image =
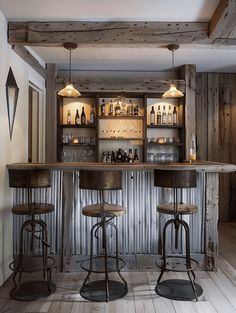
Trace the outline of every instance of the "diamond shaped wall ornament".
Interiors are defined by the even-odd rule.
[[[6,84],[6,96],[7,102],[8,118],[9,124],[10,140],[12,139],[12,135],[14,123],[15,116],[17,104],[18,99],[19,89],[16,82],[14,75],[11,68],[9,70],[7,79]]]

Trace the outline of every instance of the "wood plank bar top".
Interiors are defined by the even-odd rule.
[[[110,163],[88,162],[68,162],[46,163],[19,163],[7,164],[7,169],[46,169],[62,171],[69,171],[90,170],[108,170],[131,171],[151,171],[155,169],[162,169],[183,170],[187,170],[191,169],[199,171],[203,171],[211,173],[218,173],[223,172],[228,173],[236,171],[236,165],[232,164],[216,162],[206,161],[198,161],[195,163],[171,163],[167,164],[151,163],[138,163],[134,164],[122,163]]]

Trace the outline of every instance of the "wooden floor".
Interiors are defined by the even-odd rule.
[[[226,223],[219,226],[220,234],[220,249],[219,268],[218,273],[198,271],[196,273],[198,283],[202,286],[204,293],[200,301],[196,302],[173,301],[160,297],[154,293],[154,288],[157,280],[158,272],[137,272],[123,273],[128,282],[129,288],[128,294],[122,299],[107,303],[101,303],[89,302],[85,300],[80,296],[79,291],[85,273],[57,273],[54,277],[54,281],[57,285],[57,292],[48,298],[32,302],[24,302],[11,300],[9,296],[9,291],[12,287],[12,282],[10,281],[0,288],[0,313],[37,313],[41,312],[54,313],[88,313],[92,312],[141,313],[217,313],[236,313],[236,223]],[[176,277],[183,278],[184,274],[169,273],[164,277]]]

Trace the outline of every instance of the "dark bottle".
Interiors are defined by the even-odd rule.
[[[109,116],[113,116],[114,114],[114,107],[112,102],[112,98],[110,101],[109,108]]]
[[[111,156],[111,163],[115,163],[116,161],[115,153],[116,152],[112,151]]]
[[[173,125],[177,125],[177,112],[176,107],[175,105],[173,112]]]
[[[81,120],[81,125],[85,125],[86,123],[86,116],[84,111],[84,107],[82,107]]]
[[[75,125],[79,125],[80,123],[80,117],[78,112],[78,108],[76,111],[75,120]]]
[[[95,118],[94,107],[91,108],[90,117],[90,124],[95,124]]]
[[[122,159],[121,157],[121,162],[125,162],[125,157],[124,150],[121,151]]]
[[[139,115],[139,108],[137,104],[134,108],[134,115],[137,115],[135,116]]]
[[[126,162],[127,164],[128,160],[128,155],[126,149],[124,152],[124,162]]]
[[[109,163],[111,163],[112,162],[111,157],[111,153],[112,152],[108,151],[106,162]]]
[[[137,149],[135,149],[134,156],[134,160],[133,158],[134,162],[135,163],[139,162],[139,157],[138,156]]]
[[[118,163],[120,163],[122,161],[122,157],[121,150],[120,148],[117,152],[116,161]]]
[[[150,125],[154,125],[155,123],[155,115],[154,106],[152,106],[152,108],[150,112]]]
[[[101,112],[101,116],[105,116],[105,101],[106,100],[102,99]]]
[[[161,125],[162,123],[162,117],[161,113],[160,106],[158,106],[157,115],[157,125]]]
[[[132,149],[129,149],[128,157],[128,161],[129,163],[133,163],[133,158]]]

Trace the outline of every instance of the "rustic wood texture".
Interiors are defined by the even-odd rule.
[[[195,103],[196,99],[195,95],[196,79],[196,65],[191,65],[189,64],[187,65],[182,66],[181,71],[181,75],[183,79],[184,79],[186,83],[185,94],[185,150],[186,148],[185,153],[186,160],[189,160],[189,153],[192,135],[196,136],[196,114]]]
[[[114,92],[141,93],[162,93],[166,91],[169,87],[171,82],[170,80],[144,79],[136,79],[132,80],[122,79],[102,80],[104,79],[94,80],[79,80],[73,79],[73,85],[77,88],[82,92],[107,92],[105,93]],[[63,78],[58,78],[56,81],[57,86],[56,87],[58,91],[64,86],[64,82],[66,78],[66,76]],[[176,80],[177,87],[183,92],[185,92],[185,80]]]
[[[209,29],[209,37],[212,38],[235,38],[236,32],[236,1],[234,0],[221,0],[218,5],[211,19]]]
[[[198,22],[142,22],[138,21],[130,22],[119,21],[115,22],[99,22],[85,21],[81,22],[77,21],[49,21],[45,22],[8,22],[8,39],[9,43],[14,43],[23,45],[60,46],[65,42],[78,42],[80,46],[91,46],[104,45],[108,46],[121,45],[136,46],[166,44],[173,42],[178,42],[179,44],[188,43],[210,43],[208,36],[208,23],[204,22],[196,23]]]
[[[234,122],[234,117],[236,113],[235,105],[236,101],[236,92],[235,88],[236,82],[236,74],[231,74],[203,73],[197,75],[196,98],[197,124],[197,137],[198,149],[197,154],[199,159],[204,159],[219,162],[223,162],[236,164],[235,150],[236,142],[235,133],[236,135],[236,126]],[[235,209],[236,201],[235,193],[236,187],[236,179],[235,175],[220,175],[220,221],[228,221],[236,217]]]
[[[217,162],[205,161],[198,161],[195,163],[180,163],[162,164],[148,163],[126,164],[114,164],[94,162],[72,162],[44,163],[19,163],[7,164],[7,169],[42,169],[61,170],[66,171],[89,170],[101,170],[136,171],[151,171],[155,169],[188,170],[192,169],[198,171],[213,172],[218,173],[222,172],[228,173],[236,171],[236,165]]]
[[[47,68],[46,91],[46,145],[45,143],[46,149],[46,153],[45,158],[46,162],[56,162],[57,160],[57,111],[56,90],[56,86],[55,82],[56,74],[56,65],[54,64],[47,64]]]
[[[46,70],[38,61],[24,46],[14,45],[12,45],[13,52],[14,50],[18,56],[19,56],[28,64],[44,78],[46,78]]]

